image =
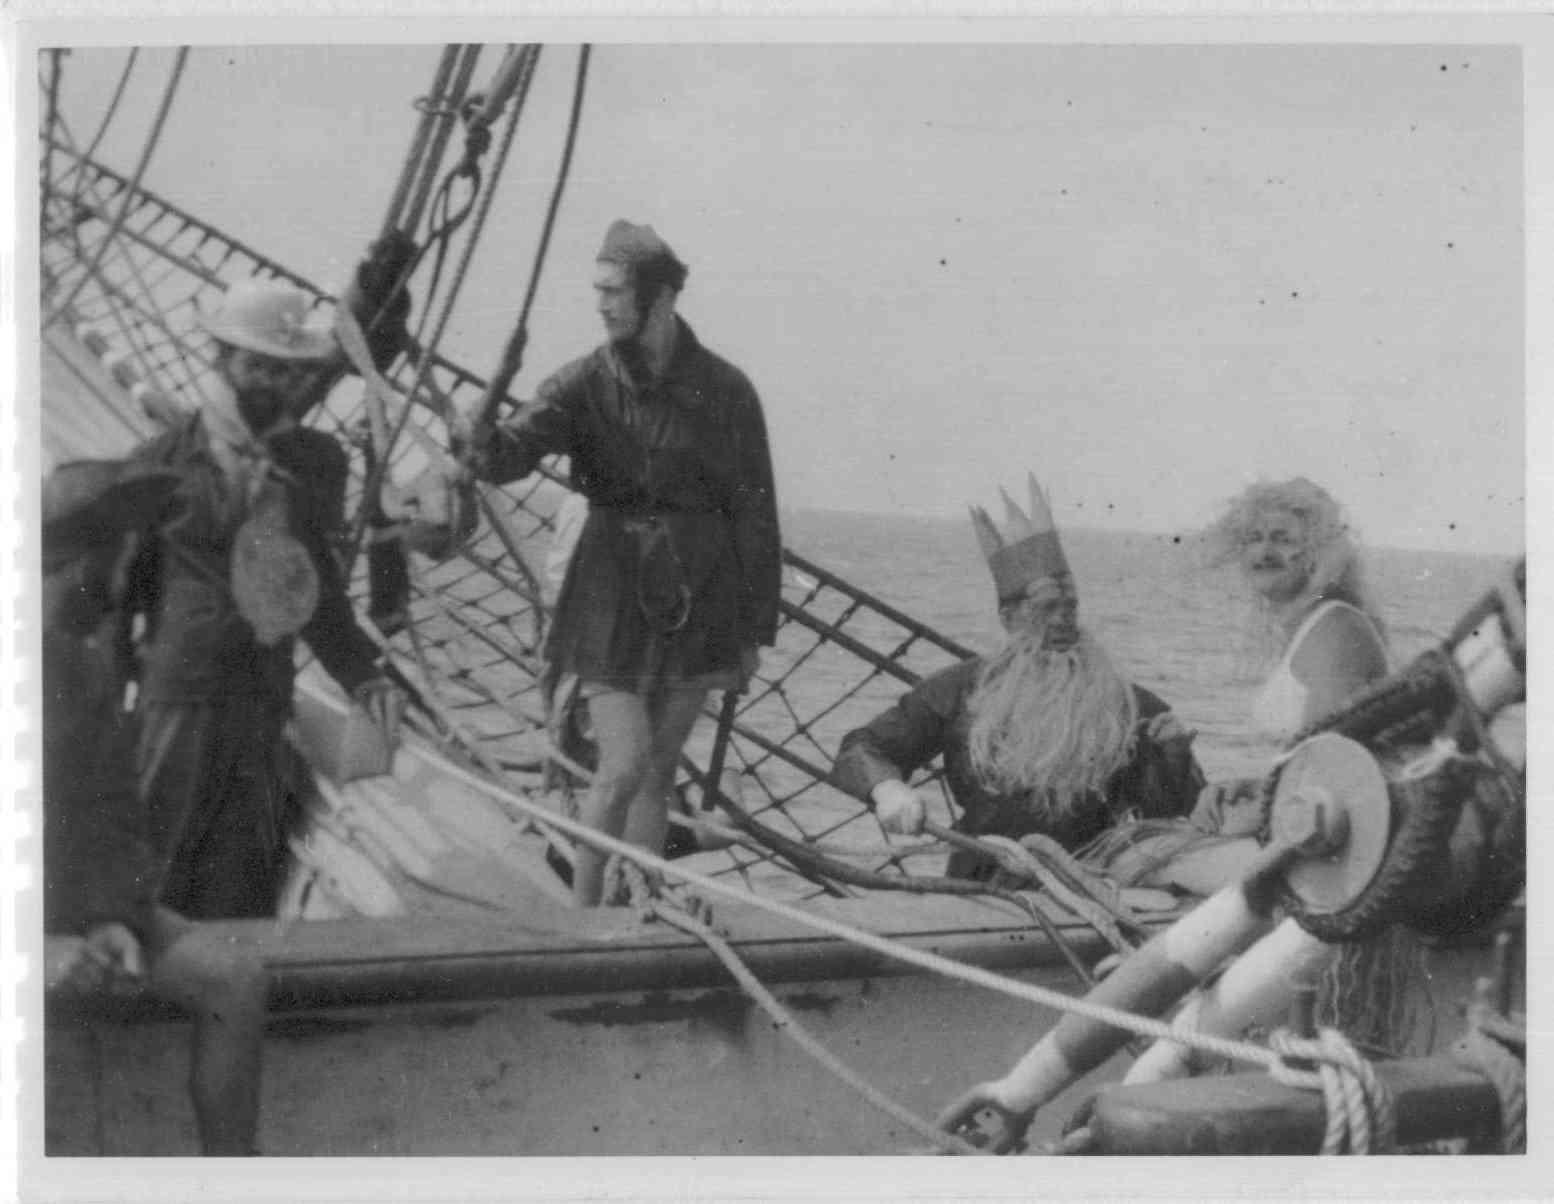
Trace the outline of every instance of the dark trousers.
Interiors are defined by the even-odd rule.
[[[152,846],[164,870],[159,901],[192,920],[272,915],[282,865],[285,811],[290,797],[281,773],[282,734],[286,716],[272,701],[237,696],[200,703],[146,703],[142,708],[138,763],[139,786],[148,816]]]

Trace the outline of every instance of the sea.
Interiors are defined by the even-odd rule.
[[[1231,569],[1210,567],[1194,535],[1068,528],[1061,535],[1080,593],[1080,622],[1100,639],[1126,674],[1167,701],[1198,734],[1195,751],[1209,778],[1261,772],[1278,747],[1249,730],[1250,698],[1270,668],[1250,602]],[[797,553],[974,650],[992,650],[1000,639],[991,582],[967,519],[792,510],[782,515],[784,543]],[[1373,547],[1362,550],[1367,577],[1380,608],[1395,666],[1401,666],[1445,636],[1457,619],[1514,560],[1504,555],[1472,555],[1425,550]]]

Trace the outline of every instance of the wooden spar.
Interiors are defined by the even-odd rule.
[[[281,930],[273,920],[210,921],[212,935],[261,949],[272,976],[271,1011],[292,1011],[323,1007],[699,988],[727,985],[727,970],[700,941],[661,925],[637,925],[624,932],[620,909],[603,909],[592,917],[538,898],[525,914],[484,920],[399,916],[390,921],[357,917],[296,923]],[[1057,949],[1024,919],[949,900],[906,907],[865,898],[829,903],[875,928],[894,928],[892,938],[906,945],[994,971],[1067,970]],[[921,973],[905,963],[837,937],[802,930],[787,921],[740,910],[718,913],[749,968],[767,983],[863,979]],[[51,977],[47,992],[50,1017],[72,1013],[135,1015],[155,1006],[148,997],[79,996]],[[1069,942],[1088,956],[1101,952],[1099,940],[1086,925],[1057,919]],[[46,962],[53,967],[64,961],[75,939],[50,937]]]
[[[1096,1097],[1088,1124],[1092,1142],[1087,1152],[1104,1155],[1309,1155],[1321,1149],[1327,1118],[1322,1092],[1286,1086],[1264,1073],[1246,1073],[1104,1088]],[[1495,1088],[1485,1076],[1448,1057],[1373,1062],[1376,1077],[1394,1096],[1397,1143],[1409,1145],[1464,1137],[1474,1142],[1493,1142],[1499,1136],[1501,1107]]]

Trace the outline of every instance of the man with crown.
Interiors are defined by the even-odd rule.
[[[561,586],[546,650],[552,675],[573,686],[587,708],[599,761],[580,817],[592,827],[658,853],[664,848],[670,795],[680,753],[711,689],[742,690],[754,670],[759,649],[775,639],[781,578],[781,544],[768,439],[760,400],[744,372],[704,347],[675,309],[688,269],[650,226],[613,222],[596,257],[594,288],[607,342],[541,383],[535,400],[501,423],[456,433],[475,475],[501,484],[527,476],[549,455],[569,456],[572,484],[587,500],[587,513]],[[606,856],[580,841],[572,874],[574,897],[579,906],[596,906],[603,897]]]
[[[1192,736],[1158,696],[1123,679],[1103,647],[1077,623],[1078,595],[1046,500],[1034,478],[1029,478],[1030,514],[1023,513],[1004,492],[1010,538],[1004,539],[982,508],[971,508],[973,526],[993,577],[1006,641],[996,653],[962,662],[927,678],[874,720],[844,736],[831,778],[840,788],[871,803],[886,830],[911,835],[921,831],[926,817],[925,801],[907,782],[918,769],[942,755],[946,781],[960,812],[955,827],[970,835],[1022,836],[1039,832],[1076,851],[1122,820],[1186,815],[1205,782],[1190,748]],[[957,848],[947,868],[951,876],[983,878],[992,872],[993,863]]]

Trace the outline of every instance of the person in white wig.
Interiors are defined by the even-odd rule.
[[[1047,501],[1032,476],[1026,514],[1004,492],[1009,536],[1002,535],[982,508],[972,507],[972,523],[994,579],[999,616],[1008,637],[999,651],[958,664],[927,678],[874,720],[844,736],[832,774],[835,785],[871,803],[885,829],[909,835],[921,831],[927,811],[924,798],[907,783],[920,768],[942,755],[947,783],[960,812],[954,827],[971,835],[1022,836],[1038,832],[1075,851],[1124,819],[1182,816],[1190,810],[1205,780],[1191,751],[1192,735],[1158,696],[1124,679],[1103,646],[1078,623],[1078,594]],[[993,866],[976,854],[957,849],[948,865],[951,876],[984,878]]]

